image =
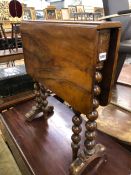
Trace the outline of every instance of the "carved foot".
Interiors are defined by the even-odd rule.
[[[37,108],[37,106],[33,106],[31,110],[27,113],[26,114],[25,116],[27,121],[31,121],[35,119],[43,116],[43,114],[45,119],[46,119],[50,117],[52,114],[53,116],[53,112],[54,108],[53,106],[48,106],[47,109],[45,109],[44,113],[41,108]]]
[[[42,112],[41,109],[36,106],[33,106],[31,110],[27,113],[26,114],[25,116],[27,121],[31,121],[36,118],[36,116]]]
[[[97,170],[102,164],[102,163],[106,162],[106,160],[105,147],[103,145],[99,144],[98,143],[95,147],[95,151],[93,155],[91,156],[86,155],[84,152],[80,153],[77,159],[71,164],[70,169],[70,175],[81,175],[85,170],[86,172],[86,169],[92,161],[97,159],[100,158],[96,166],[97,168],[94,167],[92,168]]]
[[[52,106],[46,106],[48,107],[44,108],[43,112],[44,116],[45,120],[46,119],[53,115],[54,111],[54,107]]]
[[[52,115],[53,113],[53,111],[54,107],[52,106],[48,106],[48,100],[47,102],[48,93],[46,89],[40,84],[37,81],[34,85],[35,92],[36,98],[35,97],[36,105],[32,107],[32,108],[25,116],[27,121],[31,121],[36,118],[43,116],[44,116],[45,120],[46,119]]]

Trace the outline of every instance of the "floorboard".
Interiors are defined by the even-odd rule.
[[[113,88],[112,95],[111,104],[113,104],[117,106],[130,112],[131,112],[131,86],[127,86],[123,84],[122,85],[118,84],[115,84],[117,85]]]
[[[119,77],[118,80],[119,83],[131,86],[131,64],[124,64],[124,65],[121,72]]]

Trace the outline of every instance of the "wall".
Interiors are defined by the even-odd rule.
[[[65,0],[64,4],[65,8],[69,6],[67,5],[78,5],[82,3],[82,0]]]
[[[56,6],[57,10],[58,9],[64,8],[64,1],[59,2],[61,1],[57,2],[51,2],[50,5],[52,5]]]
[[[50,3],[45,1],[46,0],[18,0],[21,2],[25,4],[27,4],[28,7],[35,7],[36,10],[41,10],[45,8],[49,5],[50,5]]]

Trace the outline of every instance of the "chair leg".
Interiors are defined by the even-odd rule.
[[[121,71],[126,58],[126,54],[125,53],[121,53],[119,52],[118,56],[118,60],[116,68],[115,80],[115,84],[116,83],[119,77]]]

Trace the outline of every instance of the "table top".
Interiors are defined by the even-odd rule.
[[[119,27],[120,27],[119,23],[100,23],[98,22],[92,23],[72,22],[40,21],[36,21],[32,22],[24,22],[21,26],[21,31],[24,48],[23,48],[25,59],[26,68],[28,73],[35,79],[66,101],[76,110],[87,115],[91,112],[93,108],[93,104],[92,104],[94,96],[93,95],[95,73],[97,64],[99,61],[99,52],[105,52],[110,55],[105,64],[103,70],[109,71],[105,73],[106,77],[104,77],[102,81],[107,82],[102,85],[105,88],[106,92],[101,99],[107,98],[107,102],[108,101],[112,83],[115,64],[116,61],[117,41],[119,34]],[[110,53],[108,53],[110,33],[110,29],[116,30],[116,35],[111,42],[116,41]],[[107,76],[109,77],[107,80]]]
[[[101,13],[99,12],[75,12],[72,14],[77,15],[84,15],[82,14],[86,15],[84,14],[89,15],[87,14],[92,15],[101,15]]]

